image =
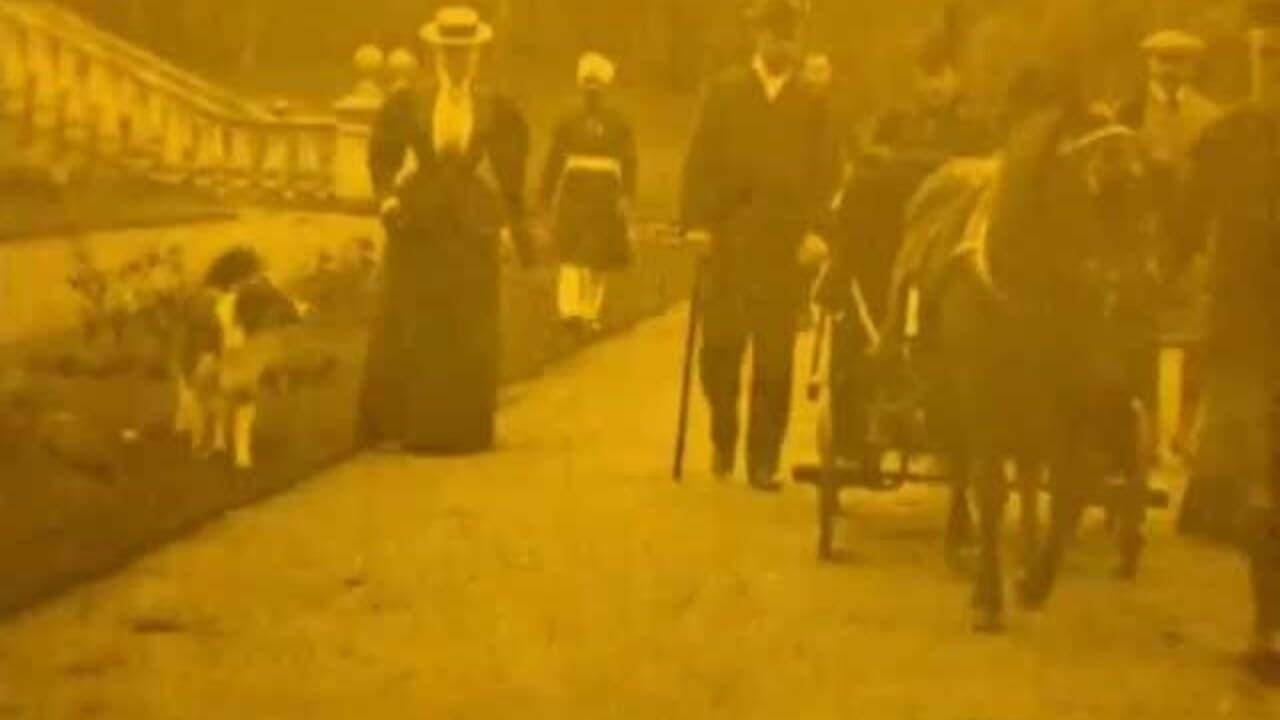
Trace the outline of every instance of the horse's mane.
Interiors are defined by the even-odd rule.
[[[987,257],[996,282],[1015,295],[1033,289],[1045,289],[1043,281],[1063,268],[1063,252],[1071,249],[1073,227],[1086,215],[1081,194],[1064,167],[1066,160],[1060,152],[1064,140],[1072,136],[1077,120],[1066,107],[1054,107],[1029,115],[1012,130],[1004,150],[1002,168],[996,185],[986,243]]]

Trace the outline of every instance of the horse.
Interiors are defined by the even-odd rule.
[[[1066,543],[1105,470],[1095,461],[1104,441],[1122,437],[1133,449],[1147,444],[1148,412],[1136,387],[1143,347],[1117,347],[1118,326],[1144,315],[1135,288],[1149,268],[1152,209],[1136,135],[1127,128],[1062,102],[1043,106],[1010,130],[1008,143],[987,171],[945,167],[922,187],[912,207],[928,206],[930,192],[948,192],[956,177],[966,177],[973,198],[963,205],[967,220],[945,242],[953,244],[945,262],[930,262],[934,275],[921,306],[927,347],[920,367],[929,388],[926,403],[929,427],[953,478],[952,508],[946,538],[951,555],[972,531],[967,493],[976,493],[978,562],[974,588],[975,631],[996,632],[1003,630],[1004,586],[1000,541],[1009,487],[1005,464],[1012,458],[1018,467],[1023,503],[1024,569],[1018,592],[1027,608],[1043,607],[1051,595]],[[1145,474],[1137,462],[1124,461],[1125,490],[1113,508],[1120,531],[1124,569],[1135,572],[1141,512],[1146,500]],[[1049,479],[1052,515],[1047,537],[1040,543],[1036,509],[1042,468]],[[939,254],[922,252],[907,238],[899,258],[909,265]],[[900,298],[904,284],[919,277],[897,268],[891,293]],[[886,328],[901,320],[901,302],[891,302]],[[1119,421],[1115,427],[1097,422],[1100,417]]]

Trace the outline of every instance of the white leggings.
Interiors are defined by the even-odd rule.
[[[560,268],[558,290],[558,308],[561,319],[578,319],[596,323],[600,318],[606,290],[606,279],[604,274],[586,267],[564,263]]]

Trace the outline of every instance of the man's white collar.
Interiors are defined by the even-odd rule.
[[[1160,104],[1165,106],[1174,105],[1182,106],[1188,100],[1190,93],[1190,88],[1185,84],[1179,85],[1172,95],[1171,95],[1166,87],[1153,81],[1150,85],[1150,91],[1153,98]]]
[[[789,69],[779,74],[771,72],[763,57],[758,53],[753,57],[752,66],[763,87],[766,95],[770,102],[775,102],[793,75],[793,70]]]

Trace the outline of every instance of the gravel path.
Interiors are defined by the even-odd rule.
[[[683,316],[677,311],[583,355],[527,386],[504,415],[505,447],[491,456],[461,461],[363,457],[269,503],[233,515],[187,541],[156,552],[114,578],[89,586],[0,626],[0,718],[121,718],[132,720],[255,718],[852,718],[946,720],[1280,718],[1280,700],[1241,677],[1232,662],[1248,625],[1243,566],[1231,555],[1175,538],[1160,517],[1141,582],[1127,587],[1109,579],[1110,547],[1098,530],[1085,530],[1054,604],[1042,615],[1013,614],[1010,634],[992,640],[967,631],[967,584],[944,569],[940,554],[942,494],[922,489],[884,497],[851,496],[845,543],[855,551],[852,565],[825,568],[814,561],[814,501],[810,490],[793,487],[780,497],[757,496],[739,485],[719,486],[706,475],[705,417],[696,416],[690,479],[680,488],[666,478]],[[808,454],[812,410],[802,406],[792,444],[796,460]]]

